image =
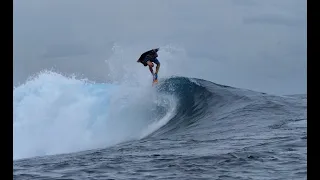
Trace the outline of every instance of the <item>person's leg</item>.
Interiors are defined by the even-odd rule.
[[[158,65],[156,67],[156,72],[155,72],[157,75],[160,67],[160,63],[156,57],[153,62]]]
[[[149,69],[153,76],[153,68],[154,64],[150,61],[147,61],[147,63],[149,67]]]
[[[149,67],[153,67],[154,65],[151,61],[147,61],[147,63]]]
[[[161,63],[157,64],[156,68],[156,72],[154,73],[158,74],[160,68],[160,64]]]

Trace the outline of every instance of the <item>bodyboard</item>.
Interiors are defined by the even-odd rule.
[[[156,78],[154,81],[153,79],[152,86],[153,86],[158,83],[158,80]]]

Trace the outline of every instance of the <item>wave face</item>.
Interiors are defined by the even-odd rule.
[[[139,86],[104,83],[99,84],[71,78],[52,72],[44,72],[14,89],[14,159],[55,154],[66,153],[111,146],[119,143],[146,138],[160,138],[165,137],[169,138],[181,136],[192,136],[194,140],[204,138],[215,139],[219,138],[238,137],[237,141],[240,145],[245,138],[258,139],[264,136],[271,139],[286,134],[291,136],[300,132],[281,129],[293,123],[305,123],[306,117],[306,98],[272,96],[262,93],[220,85],[200,79],[181,77],[172,77],[160,80],[158,85],[154,88],[147,86]],[[303,127],[299,135],[307,136]],[[271,134],[270,131],[277,131]]]
[[[289,97],[281,96],[274,96],[263,93],[242,89],[216,84],[211,82],[199,79],[193,78],[176,77],[164,80],[159,87],[158,91],[162,93],[168,93],[175,96],[179,101],[177,107],[177,112],[168,123],[149,136],[169,135],[170,136],[181,133],[183,134],[188,130],[198,133],[197,128],[202,131],[206,130],[212,134],[225,132],[227,133],[235,129],[234,135],[238,134],[242,135],[250,130],[255,131],[255,128],[271,128],[280,124],[285,124],[300,121],[305,122],[306,118],[306,96]]]

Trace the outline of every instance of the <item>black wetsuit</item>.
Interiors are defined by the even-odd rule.
[[[140,62],[145,66],[147,66],[147,61],[149,61],[153,62],[157,64],[161,64],[160,63],[157,58],[158,56],[157,52],[155,52],[157,51],[153,49],[151,50],[150,50],[144,53],[140,56],[139,61]]]

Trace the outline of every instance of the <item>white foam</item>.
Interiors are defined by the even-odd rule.
[[[14,159],[73,152],[110,146],[125,141],[142,138],[141,133],[147,129],[147,134],[153,131],[168,122],[175,106],[174,98],[156,93],[149,83],[149,87],[139,86],[129,86],[125,84],[95,84],[74,78],[67,77],[57,73],[48,72],[42,72],[37,76],[23,84],[15,88],[13,93],[14,115],[13,134],[14,148],[13,146]],[[168,114],[159,121],[154,113],[157,106],[162,106],[167,110]],[[157,123],[150,125],[155,120]]]

